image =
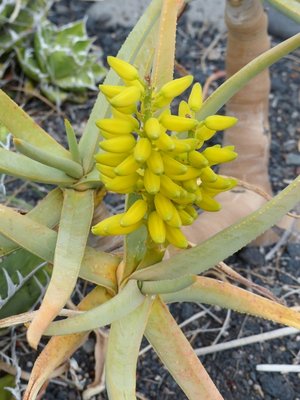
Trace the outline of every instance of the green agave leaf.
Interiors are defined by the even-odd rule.
[[[45,335],[63,335],[91,330],[102,327],[122,318],[134,310],[143,302],[145,298],[141,293],[135,280],[131,280],[127,284],[116,296],[102,305],[96,307],[89,311],[73,317],[51,323],[47,330],[45,331]]]
[[[0,89],[0,120],[15,137],[26,141],[27,142],[53,154],[69,159],[71,159],[71,154],[59,144],[39,126],[34,121],[28,114],[24,111],[4,92]]]
[[[296,22],[300,24],[300,4],[299,0],[267,0],[267,2],[274,6],[276,8],[281,12]]]
[[[195,275],[186,275],[176,279],[165,280],[159,281],[140,281],[139,283],[140,289],[143,294],[149,294],[147,295],[158,294],[169,293],[176,292],[180,290],[188,288],[196,282],[197,278]]]
[[[23,400],[35,399],[39,391],[48,378],[49,379],[53,371],[63,363],[64,361],[69,359],[76,350],[85,340],[89,332],[83,332],[83,333],[54,337],[51,338],[37,359],[32,370]],[[104,303],[110,299],[111,297],[104,288],[96,287],[82,300],[78,306],[78,309],[82,311],[91,309]]]
[[[117,56],[131,63],[135,63],[139,58],[139,65],[149,65],[149,59],[152,59],[153,55],[153,51],[143,44],[149,36],[157,34],[154,28],[160,14],[161,6],[161,0],[153,0],[143,15],[130,33],[120,50]],[[89,172],[93,165],[93,157],[96,150],[99,139],[99,131],[95,123],[97,119],[102,118],[108,113],[108,104],[105,98],[102,94],[99,94],[92,111],[79,144],[80,151],[83,161],[83,165],[85,172]],[[121,81],[113,71],[110,71],[107,76],[104,82],[105,84],[116,85]],[[148,40],[146,44],[150,44]]]
[[[146,297],[143,303],[132,312],[120,319],[112,323],[111,325],[105,362],[105,368],[106,388],[110,399],[130,399],[135,400],[136,382],[136,369],[140,346],[153,300],[149,297]]]
[[[90,172],[72,186],[78,190],[86,190],[90,188],[98,188],[102,186],[102,182],[99,179],[99,173],[95,168],[90,171]]]
[[[46,261],[53,263],[55,249],[57,238],[57,232],[54,231],[24,215],[22,215],[7,207],[0,205],[0,233],[9,239],[30,252]],[[80,270],[79,276],[93,283],[104,286],[114,292],[116,287],[116,279],[115,275],[116,269],[120,262],[120,258],[115,255],[99,251],[86,246],[86,250]]]
[[[26,214],[29,218],[49,228],[51,228],[57,225],[60,218],[63,199],[62,191],[58,188],[53,190],[37,204],[38,205]],[[17,249],[18,249],[18,245],[14,242],[1,235],[0,236],[0,256],[5,255]]]
[[[66,119],[64,120],[66,132],[68,141],[69,149],[73,159],[74,162],[81,164],[81,159],[79,151],[79,149],[75,133],[73,128],[70,122]]]
[[[228,283],[222,282],[211,278],[201,277],[197,277],[197,281],[191,286],[175,293],[163,294],[162,298],[166,303],[187,301],[215,305],[225,308],[259,317],[300,329],[300,313],[287,307],[258,295],[252,293]]]
[[[39,147],[34,146],[27,142],[20,139],[14,139],[14,143],[16,148],[19,152],[33,160],[41,163],[44,165],[49,166],[55,168],[64,172],[68,175],[74,178],[81,178],[83,174],[83,170],[81,165],[75,161],[54,155],[38,148]]]
[[[248,83],[251,79],[286,55],[298,48],[300,45],[300,33],[283,42],[259,56],[242,68],[227,80],[209,96],[207,100],[203,104],[202,108],[196,115],[197,119],[203,120],[208,116],[214,114],[233,96]]]
[[[36,303],[43,293],[43,288],[48,282],[48,273],[44,261],[24,250],[19,250],[1,260],[0,261],[0,319],[25,312],[27,311]]]
[[[186,395],[189,400],[222,400],[223,398],[220,394],[201,363],[194,352],[193,349],[167,308],[158,297],[154,303],[151,310],[145,331],[145,335],[147,339],[151,344],[161,360]]]
[[[188,274],[198,274],[207,270],[234,253],[253,240],[273,225],[279,220],[292,208],[300,201],[300,175],[279,194],[256,211],[197,246],[172,257],[171,259],[160,262],[153,266],[140,271],[135,272],[132,277],[139,280],[150,280],[173,279]]]
[[[44,165],[25,156],[21,154],[19,154],[0,148],[0,172],[8,175],[15,176],[22,179],[43,183],[49,184],[53,184],[61,186],[66,186],[74,184],[74,178],[69,177],[63,172],[55,168]]]
[[[64,192],[64,198],[55,251],[53,269],[51,279],[45,295],[39,310],[29,327],[27,334],[28,341],[32,347],[36,348],[41,337],[44,331],[50,323],[64,306],[71,295],[77,281],[81,265],[84,255],[94,209],[93,191],[89,191],[79,192],[72,189],[66,189]]]

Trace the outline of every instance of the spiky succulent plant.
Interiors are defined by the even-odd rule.
[[[50,100],[59,104],[67,99],[74,101],[80,101],[85,99],[86,89],[95,89],[95,84],[103,77],[105,70],[103,66],[99,64],[96,55],[91,52],[93,39],[89,38],[86,32],[85,23],[84,19],[77,22],[58,27],[49,22],[45,23],[38,27],[34,35],[33,45],[29,47],[21,46],[16,49],[17,53],[18,59],[26,75],[32,80],[40,83],[41,90]]]

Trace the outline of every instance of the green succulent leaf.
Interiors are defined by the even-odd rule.
[[[6,374],[0,378],[0,396],[1,400],[12,400],[15,398],[14,395],[6,388],[14,388],[15,386],[15,377],[11,375],[7,374]]]
[[[14,137],[23,140],[48,152],[64,158],[71,159],[71,154],[59,144],[49,135],[24,111],[4,92],[0,89],[0,120]]]
[[[55,251],[53,269],[51,279],[45,295],[39,310],[29,327],[27,334],[28,342],[35,348],[46,328],[64,306],[71,295],[76,284],[84,255],[94,209],[93,191],[89,191],[79,192],[72,189],[66,189],[64,192],[64,198]]]
[[[74,179],[67,175],[63,172],[55,168],[47,166],[29,158],[21,154],[18,154],[5,149],[0,149],[0,173],[12,176],[31,181],[49,184],[54,184],[60,186],[69,186],[74,183]]]
[[[81,159],[79,151],[79,149],[75,133],[73,128],[70,122],[66,119],[64,120],[66,132],[68,141],[69,149],[73,159],[74,162],[81,164]]]
[[[31,219],[27,216],[21,215],[15,211],[0,204],[0,234],[13,241],[19,246],[48,262],[53,263],[54,259],[54,255],[57,238],[57,232]],[[114,292],[116,287],[116,269],[121,260],[116,255],[110,254],[96,250],[87,246],[80,270],[79,276],[89,281],[99,285],[107,287],[110,291]]]
[[[45,331],[45,335],[63,335],[95,329],[109,324],[124,317],[136,309],[146,299],[141,293],[135,280],[131,280],[126,285],[119,293],[110,300],[103,304],[79,315],[69,318],[51,323],[47,330]]]
[[[214,91],[203,104],[202,108],[196,115],[197,119],[203,120],[207,117],[216,113],[221,107],[253,78],[261,72],[291,52],[297,49],[300,45],[300,33],[284,41],[257,57],[233,75]]]
[[[300,329],[300,313],[294,310],[258,295],[252,293],[228,283],[205,277],[197,277],[197,281],[191,286],[180,291],[162,295],[162,299],[167,303],[188,301],[213,305],[217,305],[224,308],[259,317]]]
[[[291,19],[300,24],[300,4],[299,0],[267,0],[268,3],[272,5],[282,13],[284,14]]]
[[[141,293],[151,295],[154,294],[160,294],[171,293],[188,288],[196,282],[197,278],[195,275],[185,275],[185,276],[175,279],[156,281],[144,281],[139,282]]]
[[[31,309],[41,297],[43,295],[44,289],[49,280],[49,276],[45,262],[39,258],[24,250],[19,250],[0,260],[0,319],[25,312]]]
[[[154,303],[151,310],[145,331],[145,335],[147,339],[151,344],[161,360],[186,395],[189,400],[222,400],[223,398],[210,378],[200,361],[194,353],[193,349],[167,308],[158,297]]]
[[[193,248],[177,255],[168,260],[163,261],[151,267],[135,272],[132,277],[139,280],[152,280],[171,279],[188,274],[199,274],[214,266],[253,240],[272,226],[300,201],[300,176],[297,178],[280,193],[257,210],[204,242]]]
[[[37,204],[38,205],[26,214],[31,219],[38,222],[46,227],[51,228],[57,225],[60,218],[63,198],[62,191],[58,188],[53,190]],[[1,235],[0,236],[0,256],[5,255],[13,251],[18,249],[18,245],[14,242]]]
[[[105,368],[106,388],[110,399],[136,399],[135,393],[136,389],[136,369],[139,351],[142,339],[153,300],[149,297],[146,297],[143,303],[132,312],[120,319],[112,323],[111,325],[105,362]]]
[[[149,37],[156,35],[155,27],[159,17],[161,8],[161,0],[153,0],[148,8],[133,29],[129,35],[118,53],[117,57],[118,57],[133,64],[138,61],[140,68],[150,67],[150,60],[152,60],[154,52],[149,46]],[[108,113],[108,104],[105,98],[102,94],[99,94],[92,111],[79,144],[80,151],[82,156],[84,169],[87,173],[93,166],[94,162],[93,157],[98,145],[99,137],[99,130],[95,124],[97,119],[102,118]],[[117,76],[114,71],[110,71],[107,75],[104,84],[117,85],[120,80]],[[152,42],[153,47],[156,45]]]

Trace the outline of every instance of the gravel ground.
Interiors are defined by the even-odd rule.
[[[289,337],[251,345],[200,357],[201,360],[226,400],[300,400],[300,389],[299,374],[288,374],[256,372],[256,364],[298,364],[300,357],[300,334]],[[299,50],[271,67],[272,89],[270,96],[270,117],[272,136],[270,171],[274,193],[285,187],[300,171],[299,136],[299,111],[300,55]],[[273,248],[245,248],[227,261],[233,268],[249,279],[270,289],[277,296],[291,306],[299,304],[300,260],[300,245],[296,243],[298,233],[292,233],[289,243],[284,243],[270,260],[266,256]],[[177,321],[181,323],[196,313],[205,311],[204,315],[186,326],[184,331],[195,349],[208,346],[215,342],[225,342],[239,338],[273,330],[281,327],[275,324],[235,313],[228,313],[216,307],[203,308],[200,304],[173,304],[170,309]],[[178,36],[177,61],[195,75],[195,79],[203,83],[209,75],[224,68],[225,34],[221,33],[215,28],[205,27],[200,23],[192,23],[184,16],[179,25]],[[140,399],[182,400],[186,398],[157,358],[154,352],[150,350],[140,358],[138,366],[138,390],[141,394]],[[72,368],[73,374],[67,376],[68,380],[57,378],[55,383],[50,383],[42,398],[46,400],[82,400],[81,382],[85,380],[83,386],[92,381],[94,377],[94,345],[95,339],[92,335],[88,342],[74,356],[79,368],[73,361]],[[109,18],[100,24],[88,23],[89,33],[97,38],[95,43],[103,49],[104,55],[115,54],[131,29],[110,24]],[[33,98],[26,102],[26,110],[52,134],[63,141],[59,133],[63,131],[62,115],[56,116],[50,108]],[[90,3],[81,1],[71,2],[62,1],[53,7],[52,19],[61,24],[82,17]],[[81,132],[97,94],[92,93],[85,105],[65,104],[61,111],[75,124],[77,131]],[[20,336],[16,345],[23,369],[29,370],[33,360],[33,353],[24,346],[24,336]],[[33,204],[43,196],[42,187],[29,185],[26,190],[19,190],[23,200]],[[204,59],[204,50],[218,35],[219,39],[209,54]],[[18,181],[7,182],[7,188],[10,194],[14,190]],[[20,92],[16,97],[19,103],[24,103],[26,99]],[[107,398],[104,392],[93,398],[98,400]],[[223,80],[212,83],[212,89],[216,88]],[[278,39],[273,37],[273,44],[278,43]],[[205,68],[199,69],[199,63]],[[65,12],[68,5],[69,13]],[[21,335],[23,330],[17,331]]]

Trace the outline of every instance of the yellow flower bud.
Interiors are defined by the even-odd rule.
[[[183,153],[188,152],[197,148],[198,148],[199,142],[198,140],[193,138],[183,139],[178,139],[174,137],[172,137],[172,139],[175,145],[175,147],[172,151],[172,153]]]
[[[171,157],[166,154],[165,154],[162,156],[163,160],[165,173],[168,175],[171,174],[182,174],[186,172],[187,170],[187,166],[183,164]]]
[[[154,141],[154,144],[160,149],[166,151],[170,151],[174,150],[175,146],[175,144],[172,138],[166,133],[162,131],[161,134],[158,139]]]
[[[141,82],[137,79],[136,80],[128,81],[129,80],[124,80],[125,85],[128,86],[133,86],[139,89],[141,93],[144,93],[145,91],[145,89]]]
[[[176,207],[174,207],[174,211],[173,215],[171,219],[165,222],[170,226],[176,228],[180,228],[182,226],[182,222],[180,216]]]
[[[109,235],[120,235],[127,234],[132,232],[141,226],[142,222],[143,221],[141,221],[137,223],[126,227],[121,227],[120,222],[124,215],[124,213],[121,214],[118,214],[108,218],[104,220],[92,227],[92,233],[96,235],[106,236]]]
[[[137,171],[138,167],[139,169],[139,165],[136,161],[133,155],[130,155],[118,165],[115,167],[114,171],[117,175],[124,176],[132,174]]]
[[[139,122],[131,115],[125,114],[114,108],[112,108],[112,115],[113,115],[115,119],[119,119],[129,121],[132,125],[134,130],[139,128]]]
[[[155,174],[148,168],[147,168],[144,173],[144,186],[147,192],[151,194],[155,194],[159,192],[160,188],[161,181],[159,176]]]
[[[103,164],[96,164],[97,171],[98,170],[101,174],[101,176],[104,175],[110,178],[114,178],[116,175],[114,171],[113,167],[108,166]]]
[[[188,246],[188,242],[186,238],[182,232],[179,228],[174,228],[170,226],[166,226],[166,238],[169,243],[177,247],[181,248],[185,248]]]
[[[114,107],[120,112],[127,115],[135,114],[137,110],[136,104],[134,104],[124,107]]]
[[[142,138],[138,140],[134,149],[134,157],[136,161],[140,163],[144,163],[150,156],[152,151],[152,146],[150,141],[146,138]]]
[[[184,210],[185,211],[190,215],[191,215],[194,220],[197,218],[198,218],[198,214],[197,212],[192,205],[189,205],[185,207]]]
[[[109,166],[114,167],[121,163],[128,155],[127,153],[116,153],[105,152],[96,154],[94,158],[95,158],[96,162]]]
[[[153,149],[152,150],[151,154],[147,161],[147,165],[150,170],[155,174],[160,175],[164,173],[164,166],[160,152]]]
[[[210,167],[206,167],[201,170],[200,171],[200,177],[203,182],[214,182],[216,181],[218,176],[217,175]]]
[[[216,180],[213,182],[209,182],[203,183],[203,185],[205,188],[218,189],[223,190],[229,188],[231,185],[231,180],[227,178],[224,178],[218,175]]]
[[[184,210],[178,210],[179,215],[183,225],[190,225],[194,222],[194,218],[187,212]]]
[[[166,197],[160,193],[157,193],[154,198],[154,202],[156,210],[161,218],[165,221],[169,221],[171,220],[176,209],[171,200]]]
[[[125,61],[112,56],[107,56],[107,61],[110,66],[122,79],[130,81],[140,78],[139,77],[137,69],[127,62]]]
[[[220,147],[220,145],[214,145],[216,146],[209,147],[205,149],[202,153],[209,162],[210,165],[214,165],[216,164],[229,162],[237,158],[237,153],[232,150],[233,149],[229,149],[226,147]]]
[[[147,120],[145,124],[145,128],[144,128],[146,133],[149,138],[149,139],[154,140],[158,139],[161,133],[161,127],[157,118],[152,117]]]
[[[196,202],[196,205],[203,210],[212,212],[219,211],[221,208],[220,204],[214,199],[206,194],[207,193],[202,192],[202,200]]]
[[[168,193],[168,197],[172,198],[176,198],[180,197],[182,190],[182,188],[171,180],[168,176],[164,175],[162,175],[161,178],[161,186],[162,190],[166,193]]]
[[[126,89],[124,86],[110,85],[101,84],[99,87],[100,91],[109,99],[119,94],[125,90]]]
[[[180,117],[181,116],[169,115],[165,115],[161,120],[162,125],[167,129],[172,131],[181,132],[188,131],[194,128],[197,124],[198,123],[196,119]]]
[[[110,152],[119,153],[128,152],[133,149],[136,143],[134,136],[127,134],[129,135],[125,135],[106,140],[100,142],[99,145],[103,150]]]
[[[173,98],[178,96],[181,94],[192,84],[193,80],[193,76],[192,75],[188,75],[174,80],[173,80],[163,85],[159,92],[159,94],[161,94],[165,97],[169,98]]]
[[[203,168],[207,166],[209,164],[207,159],[200,153],[196,151],[192,151],[188,153],[188,159],[191,165],[196,168]]]
[[[135,124],[129,120],[127,120],[114,118],[112,119],[103,119],[96,121],[96,125],[101,129],[107,132],[120,135],[123,135],[131,133],[135,128]]]
[[[127,189],[130,190],[130,188],[134,187],[139,177],[140,176],[136,173],[126,176],[118,176],[113,179],[106,185],[107,189],[113,191],[121,193],[127,193]]]
[[[182,182],[184,188],[189,192],[195,192],[198,188],[197,179],[189,179],[191,180],[186,180]]]
[[[188,192],[184,191],[186,192],[183,192],[181,197],[180,198],[176,198],[175,197],[174,202],[180,205],[188,205],[193,203],[197,198],[196,194]]]
[[[216,131],[208,128],[204,125],[203,125],[199,127],[198,126],[195,132],[195,137],[200,140],[206,141],[213,137],[215,135]]]
[[[191,93],[188,100],[188,104],[191,109],[191,110],[195,111],[195,112],[200,110],[202,105],[203,100],[202,95],[202,88],[200,84],[201,83],[195,83],[193,86]]]
[[[165,242],[166,236],[166,228],[164,222],[160,217],[156,211],[152,211],[154,212],[151,212],[148,218],[148,227],[149,233],[152,239],[155,243],[162,244]]]
[[[178,115],[181,117],[190,118],[194,116],[193,114],[194,114],[191,110],[187,102],[183,100],[183,101],[180,102],[178,111]]]
[[[118,94],[112,98],[111,98],[110,102],[113,107],[119,108],[126,107],[130,106],[140,100],[141,96],[141,90],[134,86],[131,87],[128,87],[123,90],[120,94]]]
[[[231,127],[237,123],[237,118],[230,116],[213,115],[208,117],[204,120],[204,122],[205,126],[210,129],[218,131],[227,129]]]
[[[124,215],[120,221],[120,225],[124,227],[129,226],[138,222],[143,219],[147,211],[148,207],[148,205],[146,201],[142,199],[139,199],[126,211]]]
[[[177,181],[181,181],[190,180],[198,177],[201,175],[202,171],[201,169],[197,169],[193,167],[189,166],[187,166],[187,170],[185,173],[178,175],[169,175],[170,178]]]

